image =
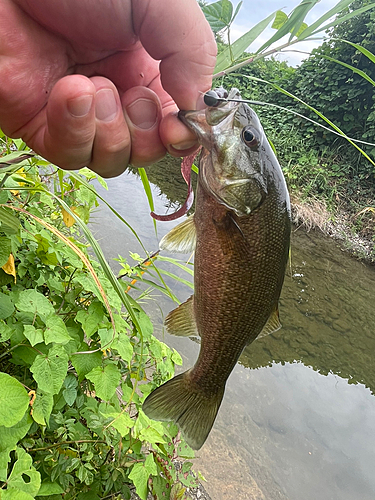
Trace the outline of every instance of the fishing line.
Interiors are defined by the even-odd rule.
[[[220,103],[230,102],[243,103],[248,103],[253,105],[262,106],[270,106],[288,112],[306,120],[323,129],[340,137],[342,137],[351,141],[362,144],[375,147],[375,144],[368,142],[352,138],[345,135],[339,133],[323,125],[314,120],[303,115],[295,111],[276,104],[258,101],[242,99],[231,99],[223,97],[218,96],[215,91],[210,90],[204,94],[204,100],[205,104],[212,107],[216,107]]]

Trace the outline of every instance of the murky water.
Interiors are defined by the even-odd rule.
[[[228,381],[225,397],[213,429],[205,445],[197,454],[195,469],[200,470],[207,480],[206,489],[215,500],[374,500],[375,496],[375,271],[344,254],[335,243],[318,233],[293,232],[291,265],[287,272],[280,307],[280,315],[283,327],[279,332],[250,344]],[[145,246],[151,253],[158,245],[144,192],[138,178],[130,173],[109,181],[109,192],[100,191],[137,231]],[[129,230],[104,207],[94,217],[94,228],[108,257],[127,256],[129,251],[140,251],[140,247]],[[171,202],[182,201],[185,193],[183,182],[179,183],[178,164],[152,168],[150,178],[161,185],[170,198],[158,197],[159,189],[154,187],[156,211],[163,214]],[[193,364],[200,346],[188,339],[166,336],[163,341],[178,349],[183,356],[185,370]],[[162,336],[162,317],[159,306],[165,314],[174,307],[169,299],[157,295],[157,301],[150,301],[146,307],[153,317],[156,332]],[[192,292],[186,287],[171,283],[180,300],[185,300]],[[158,237],[163,236],[176,222],[158,223]]]

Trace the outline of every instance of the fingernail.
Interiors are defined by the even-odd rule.
[[[118,111],[118,107],[116,99],[114,94],[111,89],[100,89],[96,94],[96,103],[95,112],[96,118],[102,121],[107,122],[111,121],[116,115]]]
[[[138,99],[126,107],[127,114],[133,125],[141,129],[146,130],[150,129],[156,124],[158,116],[158,109],[156,103],[151,100],[142,98]]]
[[[71,115],[75,117],[83,117],[89,113],[93,100],[93,95],[83,95],[72,99],[68,100],[67,105],[68,110]]]
[[[197,145],[197,141],[186,141],[181,143],[175,144],[173,144],[172,147],[177,150],[186,150],[191,148],[196,145]]]

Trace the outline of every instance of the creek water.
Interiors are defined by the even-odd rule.
[[[337,244],[318,233],[299,230],[292,234],[291,263],[286,275],[280,306],[280,319],[284,327],[274,334],[254,342],[244,352],[228,381],[225,396],[213,429],[205,445],[197,453],[194,466],[207,480],[205,488],[214,500],[375,500],[375,269],[362,264],[341,251]],[[158,222],[158,237],[156,237],[145,193],[138,176],[128,171],[120,177],[108,181],[109,191],[99,188],[100,194],[134,227],[149,253],[158,249],[158,240],[180,221]],[[142,253],[140,246],[129,229],[111,213],[106,206],[102,205],[94,215],[92,227],[108,259],[129,255],[129,251]],[[178,162],[171,161],[158,164],[147,171],[152,182],[156,213],[165,213],[169,205],[181,202],[186,194],[186,187],[180,178]],[[192,366],[197,358],[199,345],[187,338],[176,338],[163,333],[163,316],[176,306],[172,301],[154,291],[145,306],[154,324],[155,334],[170,346],[176,348],[183,357],[183,370]],[[182,302],[191,294],[190,288],[170,280],[170,286]]]

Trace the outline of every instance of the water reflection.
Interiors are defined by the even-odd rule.
[[[200,452],[195,466],[208,480],[207,489],[214,500],[277,500],[317,500],[373,500],[375,496],[375,399],[373,395],[375,388],[374,360],[375,346],[374,326],[375,272],[341,252],[335,243],[315,233],[306,234],[299,231],[293,234],[291,264],[287,274],[281,299],[280,312],[283,329],[270,336],[252,343],[243,355],[228,382],[226,394],[214,428],[207,442]],[[101,192],[136,229],[149,252],[158,248],[145,196],[136,177],[125,173],[121,178],[111,180],[109,193]],[[128,250],[139,251],[139,247],[129,231],[104,208],[96,215],[96,228],[108,257],[127,256]],[[171,203],[183,201],[186,194],[184,183],[175,181],[179,167],[176,161],[171,168],[164,164],[149,171],[155,183],[161,177],[164,190],[170,185],[168,179],[173,178],[173,190],[168,192],[168,196],[156,199],[156,210],[162,214]],[[164,340],[183,354],[184,370],[193,364],[200,346],[188,339],[166,336]],[[168,299],[158,297],[157,302],[149,302],[147,307],[152,316],[156,331],[162,336],[162,318],[159,307],[166,313],[175,306]],[[192,292],[172,284],[180,300],[185,300]],[[177,222],[158,223],[160,238]]]

